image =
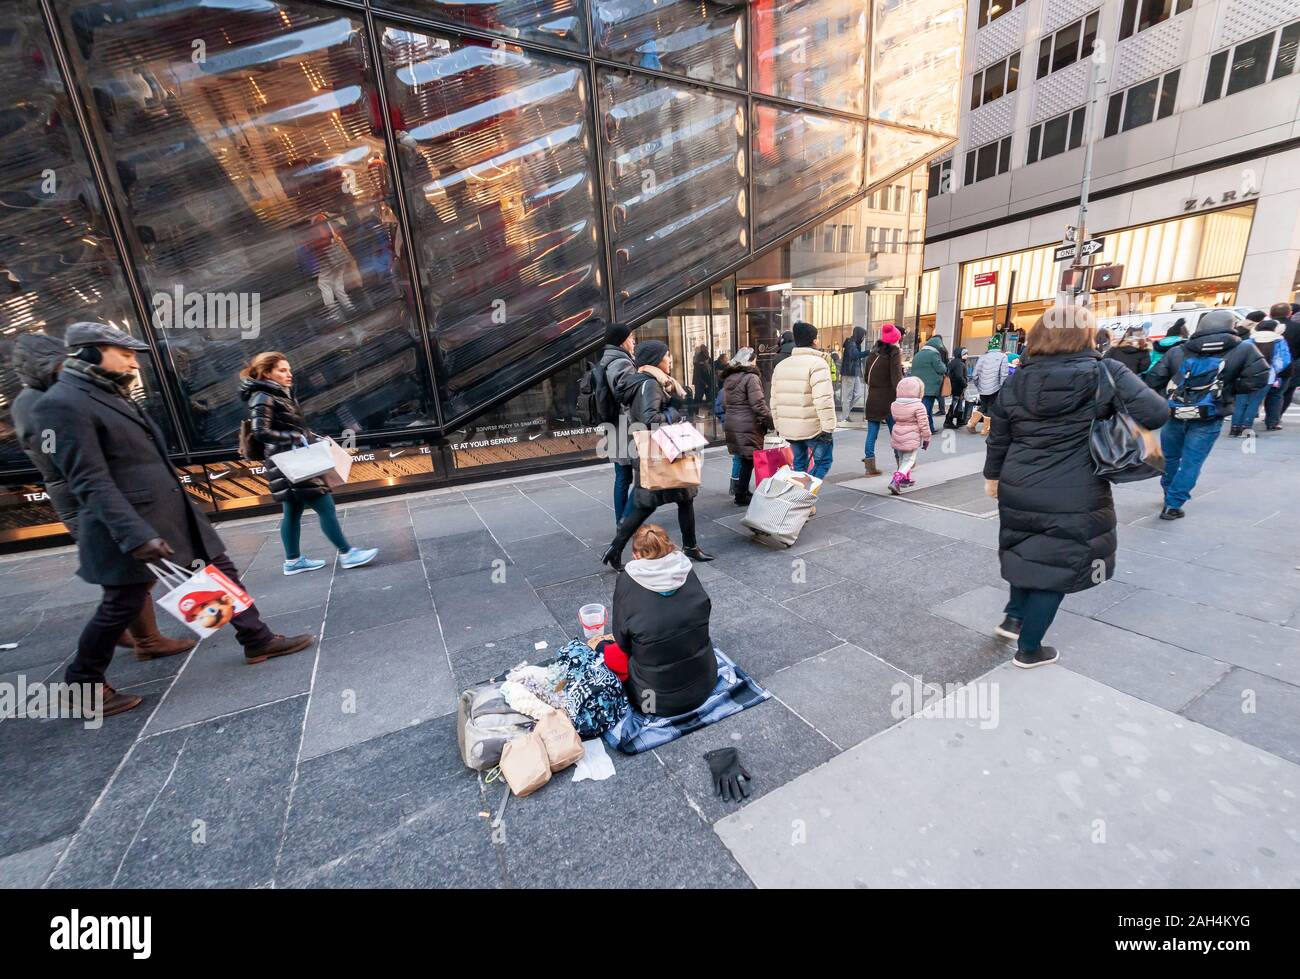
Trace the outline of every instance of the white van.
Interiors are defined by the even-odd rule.
[[[1111,317],[1099,317],[1096,324],[1110,331],[1113,340],[1118,341],[1129,327],[1143,327],[1148,339],[1153,340],[1164,337],[1171,326],[1181,318],[1185,321],[1188,336],[1194,333],[1201,316],[1216,309],[1225,309],[1233,313],[1238,320],[1244,320],[1246,315],[1256,307],[1246,306],[1212,307],[1192,302],[1176,302],[1169,311],[1148,313],[1134,313]]]

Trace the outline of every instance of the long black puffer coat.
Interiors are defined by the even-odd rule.
[[[1114,408],[1098,406],[1099,369],[1112,372],[1116,397],[1137,423],[1151,430],[1161,427],[1169,418],[1168,403],[1128,369],[1112,361],[1103,363],[1094,349],[1076,353],[1026,357],[1004,385],[994,406],[983,476],[998,481],[1000,526],[999,547],[1002,576],[1013,586],[1070,593],[1085,590],[1113,576],[1116,546],[1116,517],[1109,483],[1095,475],[1088,437],[1094,417],[1111,415]]]
[[[762,449],[764,434],[774,428],[772,416],[764,396],[760,372],[755,364],[743,366],[729,366],[722,372],[723,402],[725,414],[724,427],[728,451],[733,455],[751,459],[755,451]]]
[[[327,484],[320,477],[292,485],[268,458],[273,454],[286,451],[301,443],[301,436],[312,440],[313,434],[307,424],[297,401],[280,385],[268,379],[240,378],[240,396],[248,404],[254,438],[263,445],[266,474],[273,500],[281,504],[292,495],[305,504],[331,492]]]
[[[622,374],[616,382],[616,393],[621,403],[627,407],[630,422],[639,424],[652,431],[658,425],[677,423],[682,420],[680,398],[668,394],[656,378],[640,370],[630,370]],[[697,494],[698,487],[655,490],[646,489],[641,486],[639,460],[634,441],[629,446],[631,452],[634,478],[632,500],[636,506],[656,508],[665,504],[692,501]]]

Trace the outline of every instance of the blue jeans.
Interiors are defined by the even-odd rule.
[[[616,525],[623,519],[627,509],[627,502],[633,479],[632,465],[626,464],[614,463],[615,472],[614,485],[614,509]]]
[[[1235,427],[1247,428],[1251,427],[1256,419],[1260,407],[1263,403],[1268,392],[1267,387],[1248,394],[1240,394],[1236,396],[1231,424]]]
[[[1161,441],[1165,462],[1165,471],[1160,481],[1165,493],[1165,507],[1180,508],[1187,502],[1198,479],[1202,467],[1222,429],[1222,419],[1212,419],[1187,421],[1172,419],[1161,429]]]
[[[1022,621],[1018,647],[1027,652],[1037,651],[1065,596],[1060,592],[1011,586],[1010,599],[1005,609],[1005,614]]]
[[[864,457],[874,459],[875,455],[875,446],[879,433],[881,422],[876,420],[870,420],[868,423],[864,451]],[[891,413],[885,420],[891,433],[894,426],[894,420]]]
[[[341,528],[332,495],[327,493],[305,503],[298,494],[292,492],[282,503],[283,515],[280,530],[286,560],[292,561],[300,557],[301,518],[305,508],[309,508],[317,513],[324,534],[340,553],[346,552],[350,547]]]
[[[737,455],[732,455],[732,462],[731,479],[738,479],[740,475],[742,464],[742,458]]]
[[[1274,428],[1280,426],[1282,414],[1286,382],[1277,387],[1268,386],[1264,390],[1265,396],[1264,403],[1266,428]]]
[[[831,467],[833,456],[833,438],[827,433],[811,439],[805,440],[790,440],[793,456],[793,467],[796,472],[808,472],[820,479],[824,478]],[[812,453],[812,470],[808,469],[808,456],[810,448]]]
[[[933,415],[937,396],[925,395],[922,400],[926,410],[931,434],[935,433],[935,425]]]

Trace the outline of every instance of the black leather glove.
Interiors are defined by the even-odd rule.
[[[134,549],[130,554],[138,560],[148,563],[160,560],[174,555],[174,551],[168,543],[162,538],[154,538]]]
[[[709,767],[716,795],[727,801],[737,802],[749,797],[750,791],[745,783],[752,779],[750,773],[741,765],[737,749],[730,747],[712,750],[703,756]]]

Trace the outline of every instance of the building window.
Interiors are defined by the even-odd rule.
[[[952,186],[952,158],[929,164],[929,181],[927,197],[935,197],[942,193],[951,192]]]
[[[965,178],[964,185],[969,185],[1004,173],[1009,169],[1011,136],[1007,136],[1000,140],[985,145],[967,153],[965,163]]]
[[[983,27],[1005,14],[1015,7],[1022,5],[1027,0],[976,0],[979,9],[978,20],[978,27]]]
[[[1021,53],[1017,52],[973,75],[970,108],[975,109],[1017,89]]]
[[[1099,12],[1094,12],[1086,17],[1042,38],[1040,42],[1037,79],[1060,70],[1092,54],[1097,32]]]
[[[1179,70],[1174,70],[1161,77],[1153,78],[1110,96],[1104,135],[1108,137],[1149,123],[1158,118],[1165,118],[1173,113],[1179,75]]]
[[[1125,0],[1122,11],[1119,37],[1120,41],[1192,8],[1193,0]]]
[[[1081,107],[1030,128],[1026,163],[1031,164],[1081,146],[1085,133],[1086,109]]]
[[[1294,73],[1296,63],[1297,45],[1300,40],[1300,20],[1277,31],[1247,41],[1213,55],[1210,59],[1203,102],[1208,103],[1221,97],[1251,88]]]

